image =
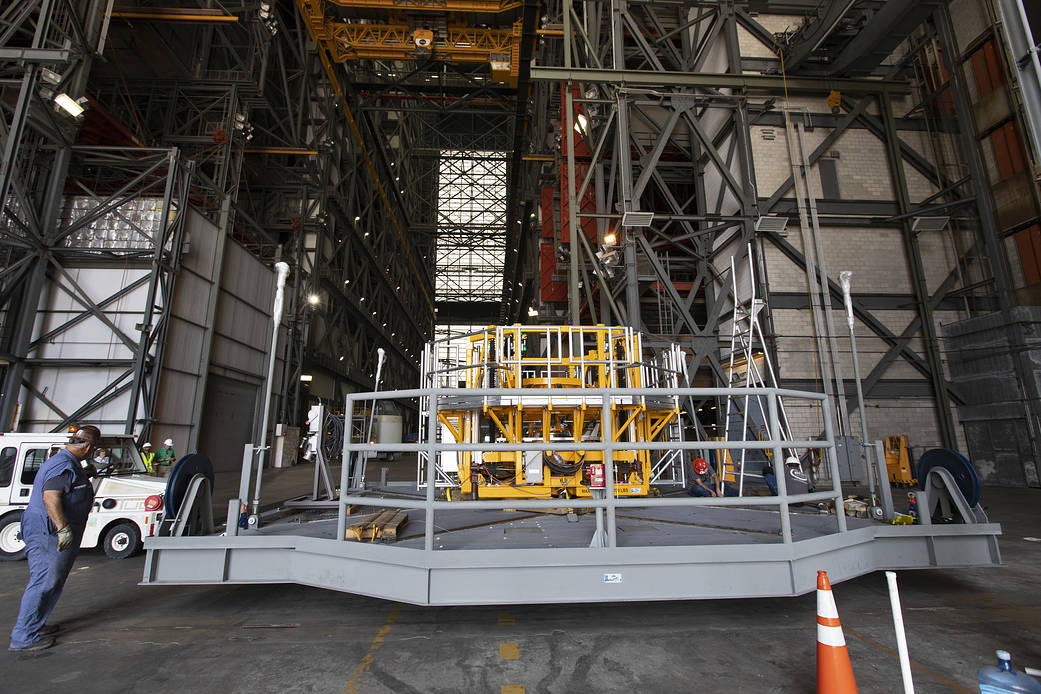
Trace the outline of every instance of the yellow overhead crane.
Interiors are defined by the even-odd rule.
[[[489,63],[492,79],[515,86],[518,73],[522,22],[518,20],[508,29],[484,29],[458,25],[448,25],[446,36],[438,35],[425,28],[412,29],[407,24],[374,24],[349,22],[325,17],[323,0],[301,0],[303,14],[311,25],[313,33],[325,47],[334,61],[342,63],[350,60],[379,59],[409,61],[420,57],[455,63]],[[375,0],[342,0],[339,4],[348,6],[402,9],[405,5]],[[463,3],[445,0],[462,11]]]
[[[345,7],[393,10],[421,10],[441,12],[457,12],[502,13],[520,7],[523,3],[519,0],[329,0],[333,4]]]

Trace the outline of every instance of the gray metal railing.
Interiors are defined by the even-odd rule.
[[[406,390],[348,394],[344,411],[351,412],[356,400],[423,398],[427,409],[425,442],[386,444],[355,443],[345,436],[338,508],[337,538],[345,542],[347,509],[350,504],[425,510],[424,548],[428,553],[434,550],[434,517],[437,510],[460,509],[503,510],[517,507],[517,499],[459,501],[437,501],[435,480],[438,453],[444,451],[603,451],[605,467],[605,499],[568,499],[567,507],[604,509],[606,514],[607,547],[617,547],[615,510],[620,507],[775,506],[779,509],[782,542],[792,543],[790,505],[834,499],[838,532],[847,532],[834,440],[834,430],[829,408],[823,406],[825,440],[788,441],[780,436],[779,397],[824,401],[825,394],[776,388],[607,388],[568,388],[567,396],[600,400],[602,421],[610,421],[612,398],[616,396],[678,396],[682,397],[759,396],[767,399],[770,438],[756,441],[665,441],[617,442],[609,440],[575,443],[553,442],[491,443],[444,443],[437,441],[437,404],[440,397],[482,397],[493,396],[545,398],[547,389],[499,389],[422,388]],[[613,452],[617,450],[712,450],[745,449],[769,450],[778,488],[778,496],[750,497],[619,498],[615,496]],[[402,498],[377,498],[350,493],[348,488],[351,454],[364,451],[426,452],[426,498],[422,500]],[[783,448],[824,448],[832,475],[832,489],[825,491],[793,495],[787,494]],[[560,499],[533,499],[522,502],[525,509],[560,508]]]

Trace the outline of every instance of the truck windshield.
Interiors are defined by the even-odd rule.
[[[94,459],[90,461],[100,470],[106,465],[108,474],[119,474],[144,473],[145,469],[139,453],[132,439],[126,438],[113,438],[103,437],[100,443]]]

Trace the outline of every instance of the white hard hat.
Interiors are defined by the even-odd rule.
[[[152,444],[149,442],[145,442],[142,446],[142,448],[148,448],[152,447]]]
[[[173,440],[168,438],[163,442],[165,446],[171,446],[175,443],[174,442]]]

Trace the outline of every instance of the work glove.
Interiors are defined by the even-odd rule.
[[[74,541],[74,536],[68,525],[58,530],[57,535],[58,540],[57,547],[58,551],[65,551],[73,547]]]

